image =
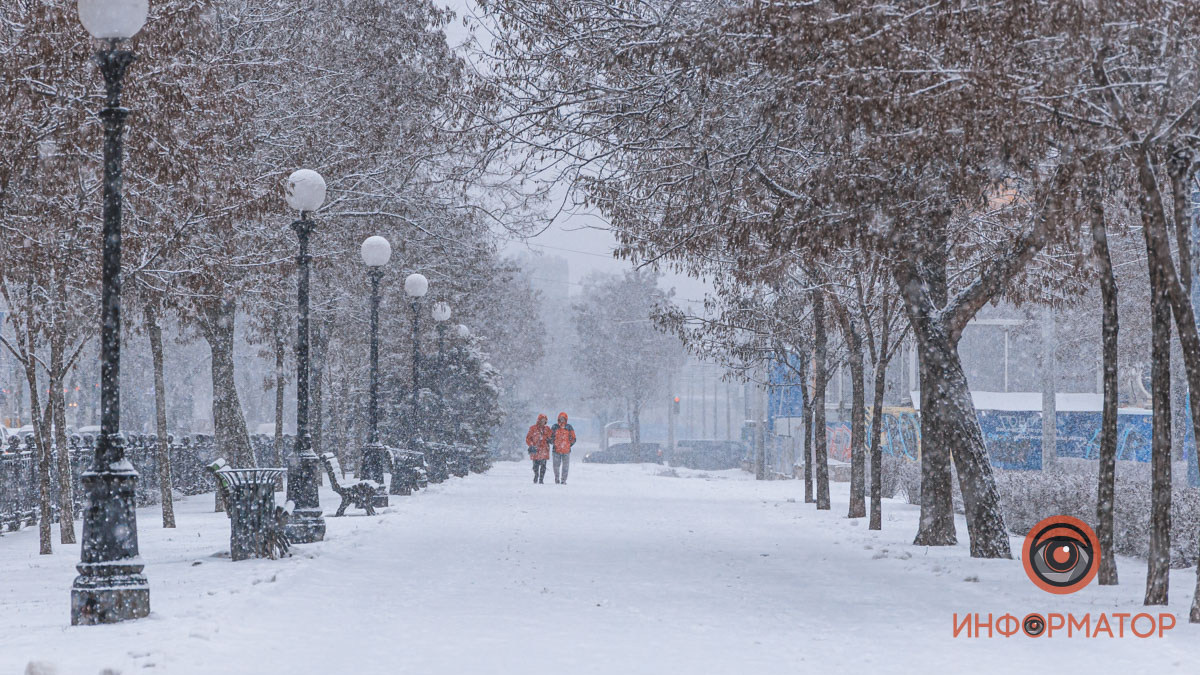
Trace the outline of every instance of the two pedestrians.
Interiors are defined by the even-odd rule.
[[[539,415],[535,424],[529,428],[526,439],[529,455],[533,463],[534,483],[543,483],[545,474],[547,460],[553,455],[553,470],[556,483],[565,484],[567,480],[569,469],[570,452],[577,439],[574,429],[568,422],[568,415],[561,411],[554,426],[546,426],[548,420],[545,415]]]

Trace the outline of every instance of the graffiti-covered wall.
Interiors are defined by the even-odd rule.
[[[1009,470],[1036,470],[1042,467],[1042,416],[1040,408],[1041,393],[1035,392],[972,392],[979,422],[993,466]],[[1060,458],[1098,459],[1101,418],[1099,394],[1058,394],[1056,452]],[[798,360],[789,364],[776,362],[771,365],[768,414],[770,430],[787,436],[794,424],[798,431],[803,414]],[[919,412],[911,407],[886,407],[883,412],[881,442],[884,453],[914,461],[919,460],[920,442]],[[1117,460],[1149,462],[1151,449],[1151,413],[1147,410],[1132,408],[1118,411]],[[851,440],[849,421],[831,421],[827,423],[828,455],[834,460],[849,461]],[[1182,454],[1188,461],[1190,484],[1200,487],[1200,475],[1195,458],[1196,449],[1191,424],[1184,424],[1185,440]],[[869,444],[871,422],[868,418],[866,439]],[[778,420],[787,420],[788,427],[778,425]],[[1190,414],[1184,414],[1182,419],[1190,421]]]
[[[1011,411],[979,410],[977,414],[993,467],[1011,470],[1034,470],[1042,467],[1042,424],[1040,411]],[[1057,437],[1056,450],[1059,457],[1094,459],[1098,458],[1101,412],[1058,412],[1056,416]],[[916,461],[919,457],[920,426],[918,412],[910,408],[884,408],[881,444],[884,453]],[[1150,458],[1151,415],[1142,411],[1123,411],[1118,416],[1117,460],[1147,462]],[[829,457],[841,461],[850,461],[850,422],[835,421],[827,424],[828,449]],[[1186,447],[1193,447],[1189,430]],[[867,420],[867,437],[869,441],[871,420]]]

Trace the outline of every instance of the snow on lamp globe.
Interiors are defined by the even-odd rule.
[[[411,298],[417,299],[422,297],[427,293],[429,283],[426,277],[418,272],[410,275],[405,279],[404,286],[405,293]]]
[[[432,316],[434,320],[440,323],[449,319],[452,313],[449,304],[445,302],[436,302],[432,309]]]
[[[389,261],[391,253],[391,246],[387,239],[381,236],[371,236],[364,240],[360,249],[361,258],[366,265],[373,268],[385,266]]]
[[[302,213],[314,212],[323,205],[326,195],[326,182],[318,172],[308,169],[300,169],[293,172],[286,181],[285,188],[285,199],[291,208]]]
[[[144,25],[148,14],[148,0],[78,0],[78,11],[81,22],[94,38],[110,40],[122,40],[131,38],[137,34]]]

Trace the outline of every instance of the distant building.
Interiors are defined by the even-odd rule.
[[[565,257],[532,253],[523,251],[514,256],[514,261],[529,274],[533,289],[539,292],[543,305],[549,304],[553,305],[568,301],[570,285],[569,264]]]

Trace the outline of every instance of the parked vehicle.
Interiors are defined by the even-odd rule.
[[[15,435],[24,441],[35,434],[33,426],[31,425],[25,425],[16,430],[8,429],[6,436]],[[93,428],[88,426],[78,430],[69,425],[66,428],[66,434],[68,438],[73,435],[84,433],[83,429]],[[97,434],[99,431],[99,426],[94,427]],[[53,426],[50,430],[53,431]]]
[[[606,424],[600,442],[600,450],[605,452],[611,445],[620,444],[626,444],[632,442],[632,431],[630,426],[627,422],[621,421],[616,421]]]
[[[590,463],[663,463],[663,447],[658,443],[642,442],[640,446],[640,452],[636,450],[632,443],[614,443],[609,445],[607,449],[594,451],[585,455],[582,461]]]
[[[739,468],[742,460],[749,451],[748,446],[740,441],[696,440],[681,440],[676,442],[676,449],[670,460],[670,465],[702,470],[719,470]]]

